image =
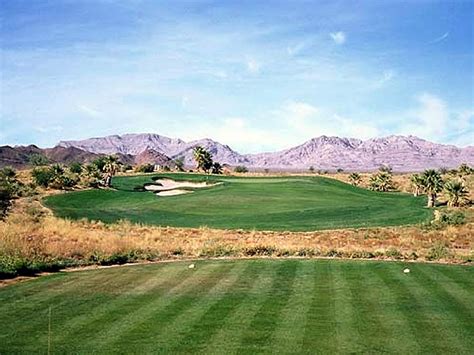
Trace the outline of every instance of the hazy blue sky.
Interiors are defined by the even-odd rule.
[[[322,134],[362,138],[393,134],[411,134],[438,142],[466,145],[474,144],[473,43],[474,1],[382,1],[226,1],[54,0],[2,0],[1,5],[1,77],[0,144],[37,144],[41,146],[53,146],[59,139],[78,139],[111,134],[150,132],[187,139],[209,137],[230,145],[242,153],[286,148]]]

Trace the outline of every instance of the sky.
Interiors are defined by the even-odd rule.
[[[58,141],[128,133],[155,133],[187,140],[211,138],[228,145],[242,153],[247,153],[285,149],[322,134],[365,139],[395,134],[414,135],[436,142],[461,146],[474,145],[474,1],[387,0],[345,1],[249,1],[45,0],[2,0],[0,4],[0,145],[35,144],[44,147],[54,146]]]

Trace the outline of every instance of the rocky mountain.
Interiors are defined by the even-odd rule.
[[[21,147],[0,147],[0,165],[9,165],[18,166],[24,164],[30,154],[41,153],[55,162],[70,162],[75,160],[86,162],[104,154],[118,154],[123,163],[134,164],[152,163],[162,165],[173,165],[172,160],[183,157],[187,167],[195,166],[192,149],[196,146],[201,145],[212,153],[215,161],[233,166],[244,165],[253,169],[292,170],[306,170],[312,165],[314,169],[329,170],[343,169],[347,171],[369,171],[378,169],[382,165],[389,165],[396,171],[419,171],[428,168],[454,168],[463,163],[474,165],[474,146],[463,148],[430,142],[414,136],[390,136],[365,140],[323,136],[317,137],[295,147],[276,152],[243,155],[235,151],[227,145],[209,139],[205,139],[188,142],[155,134],[128,134],[120,136],[116,135],[99,138],[93,138],[80,141],[62,141],[55,148],[41,149],[35,146]]]
[[[71,146],[67,147],[57,146],[53,148],[48,148],[42,149],[34,145],[28,146],[0,146],[0,168],[7,166],[18,168],[32,167],[32,157],[37,156],[42,156],[50,163],[58,163],[68,165],[74,162],[84,163],[87,164],[98,158],[106,155],[104,154],[90,152]],[[161,153],[150,149],[146,149],[136,155],[129,154],[113,153],[118,156],[120,162],[124,164],[137,165],[148,164],[174,166],[172,159]]]
[[[384,165],[388,165],[395,171],[419,171],[428,168],[453,168],[458,166],[462,163],[474,164],[474,147],[459,148],[455,146],[432,143],[414,136],[391,136],[371,139],[364,141],[356,139],[323,136],[312,139],[298,146],[280,152],[247,155],[253,166],[280,169],[284,167],[290,169],[300,169],[311,166],[316,169],[333,170],[341,168],[350,171],[366,171],[375,170]]]
[[[155,150],[151,149],[146,149],[138,154],[134,156],[133,163],[134,165],[150,164],[164,166],[170,166],[170,167],[174,166],[173,160],[167,156]]]
[[[76,147],[88,151],[101,154],[116,154],[116,153],[137,155],[147,150],[153,150],[173,159],[184,157],[185,165],[190,166],[195,165],[192,152],[193,148],[199,145],[207,149],[213,154],[214,160],[233,165],[245,164],[249,165],[250,161],[244,156],[234,151],[228,146],[209,139],[204,139],[187,142],[180,139],[176,139],[170,138],[156,134],[127,134],[120,136],[116,135],[99,138],[94,138],[78,141],[63,141],[59,142],[58,146],[65,147]]]
[[[68,164],[75,162],[88,163],[99,157],[99,155],[73,147],[66,148],[57,146],[53,148],[42,149],[34,145],[30,145],[28,146],[14,146],[16,147],[4,146],[0,146],[0,167],[9,166],[16,168],[21,168],[30,165],[32,157],[36,155],[43,156],[48,161],[52,163],[57,163]]]
[[[137,155],[148,149],[151,149],[171,157],[177,154],[187,148],[188,144],[180,139],[176,139],[170,138],[156,134],[125,134],[121,136],[115,135],[98,138],[92,138],[84,140],[74,141],[63,141],[59,142],[58,146],[65,147],[75,147],[87,151],[100,154],[114,154],[118,153],[125,154]]]

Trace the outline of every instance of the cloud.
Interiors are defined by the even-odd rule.
[[[87,116],[94,117],[94,118],[102,116],[102,113],[99,111],[86,105],[80,104],[76,105],[76,106],[79,111],[86,114]]]
[[[63,130],[63,127],[59,125],[54,125],[56,126],[40,126],[34,127],[34,130],[38,132],[43,133],[59,132]]]
[[[436,142],[453,144],[463,146],[471,144],[474,140],[474,110],[472,109],[457,111],[451,109],[445,100],[440,97],[428,92],[424,92],[414,97],[418,105],[396,115],[397,127],[395,130],[397,134],[413,135]]]
[[[414,114],[414,118],[417,119],[418,123],[422,125],[422,130],[431,136],[435,136],[443,134],[445,132],[449,117],[446,103],[440,98],[427,92],[417,96],[417,100],[420,106]]]
[[[246,61],[247,70],[250,72],[254,74],[259,73],[259,72],[261,68],[261,64],[254,59],[252,58],[251,58]]]
[[[449,36],[449,32],[447,32],[442,35],[429,42],[430,44],[434,44],[440,42],[444,40]]]
[[[330,36],[336,44],[341,45],[345,43],[346,41],[346,34],[342,31],[337,31],[339,32],[334,32],[330,33]]]
[[[285,130],[288,136],[296,137],[293,143],[299,144],[306,140],[322,135],[338,136],[343,137],[354,137],[363,139],[372,138],[380,134],[379,130],[373,123],[346,117],[328,108],[317,107],[311,104],[300,101],[291,101],[284,104],[280,109],[275,111],[275,115],[282,118],[286,123]]]

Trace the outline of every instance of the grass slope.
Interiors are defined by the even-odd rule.
[[[2,330],[0,334],[0,353],[46,353],[48,345],[48,308],[52,311],[51,349],[52,353],[233,353],[390,353],[469,354],[474,347],[474,275],[472,267],[425,264],[410,264],[411,274],[403,274],[403,263],[322,260],[261,260],[198,261],[195,269],[188,269],[188,263],[179,262],[56,274],[0,289],[0,313],[2,317]]]
[[[152,182],[153,175],[146,175],[130,177],[115,177],[113,183],[115,190],[93,190],[74,192],[48,197],[45,202],[58,216],[77,219],[82,218],[112,222],[122,219],[148,224],[181,227],[195,227],[206,226],[214,228],[229,229],[287,230],[298,231],[352,227],[400,225],[416,223],[428,219],[432,213],[424,207],[425,202],[423,197],[415,198],[408,194],[394,193],[379,193],[356,187],[331,179],[316,177],[256,178],[223,177],[186,174],[160,174],[178,180],[196,180],[223,181],[222,185],[196,190],[191,194],[169,197],[157,197],[152,192],[143,191],[144,184]]]

